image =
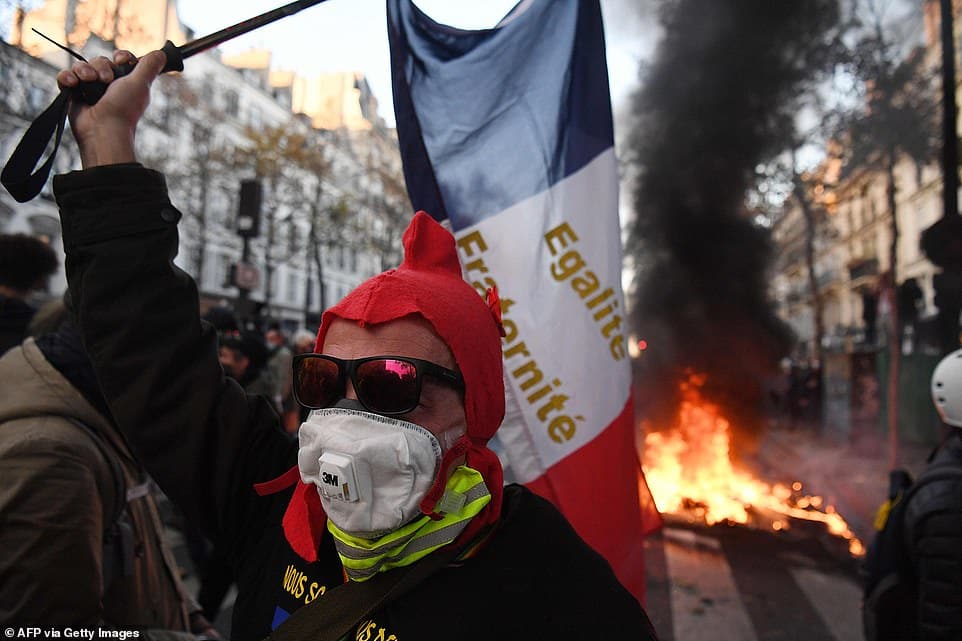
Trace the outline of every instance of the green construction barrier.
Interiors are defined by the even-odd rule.
[[[942,359],[939,355],[914,353],[900,355],[898,421],[900,437],[904,441],[925,445],[935,446],[940,440],[940,422],[932,401],[930,391],[931,375],[936,365]],[[882,435],[887,434],[888,400],[888,373],[891,360],[890,353],[886,348],[877,353],[876,366],[879,385],[879,430]]]

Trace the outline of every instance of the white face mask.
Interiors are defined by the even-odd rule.
[[[401,420],[352,409],[329,408],[314,411],[299,430],[298,466],[303,482],[315,484],[328,517],[336,526],[348,534],[367,539],[376,538],[397,529],[420,515],[419,504],[433,484],[442,453],[440,444],[433,434],[421,426]]]

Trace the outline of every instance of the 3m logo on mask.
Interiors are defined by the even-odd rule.
[[[355,502],[359,500],[359,494],[353,458],[352,456],[328,451],[322,454],[319,459],[320,468],[319,475],[321,482],[319,486],[322,495],[328,498],[349,502]]]

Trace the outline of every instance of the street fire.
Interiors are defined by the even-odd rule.
[[[676,425],[669,431],[648,433],[645,440],[644,459],[645,477],[658,508],[662,512],[694,515],[710,525],[722,522],[749,523],[758,520],[751,518],[751,513],[762,511],[775,515],[770,526],[776,530],[786,529],[791,525],[788,517],[823,522],[831,533],[848,541],[850,554],[861,557],[865,548],[831,504],[823,507],[823,497],[802,494],[802,484],[796,481],[791,487],[781,484],[770,485],[735,467],[730,458],[730,422],[723,417],[720,407],[701,397],[701,388],[705,381],[704,375],[691,375],[681,385],[681,403]]]

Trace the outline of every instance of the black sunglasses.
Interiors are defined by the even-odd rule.
[[[460,373],[422,359],[394,356],[376,356],[347,360],[325,355],[311,353],[294,356],[292,361],[293,373],[293,392],[296,400],[302,405],[311,409],[319,409],[332,406],[344,397],[346,380],[350,379],[360,403],[369,411],[383,415],[398,415],[407,413],[415,409],[419,403],[423,376],[429,375],[457,389],[463,389],[464,382]]]

